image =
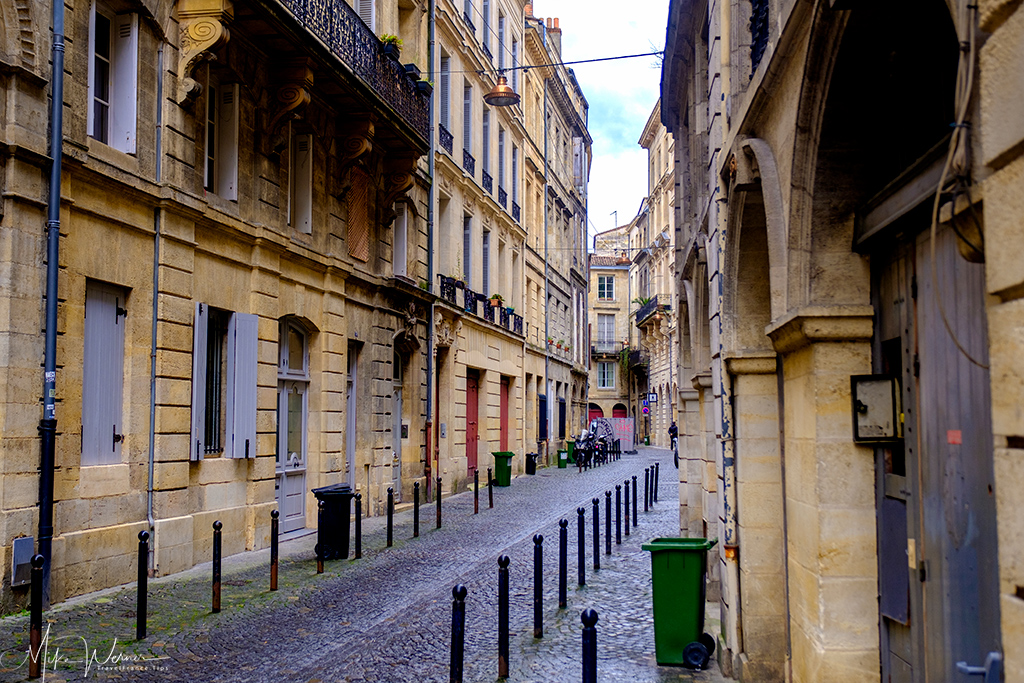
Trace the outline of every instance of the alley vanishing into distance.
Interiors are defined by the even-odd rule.
[[[722,681],[715,662],[703,673],[654,664],[650,556],[639,547],[653,537],[678,535],[678,488],[670,451],[644,447],[637,453],[581,474],[576,469],[540,468],[536,476],[518,476],[509,488],[494,488],[494,509],[488,509],[487,488],[481,486],[480,513],[474,516],[472,492],[443,499],[443,527],[436,531],[433,505],[421,506],[421,538],[412,538],[413,516],[409,507],[395,515],[394,548],[385,548],[384,516],[364,520],[363,558],[328,562],[324,575],[316,576],[312,534],[283,544],[279,591],[269,593],[269,551],[248,553],[225,560],[222,613],[210,614],[210,564],[150,584],[149,638],[134,642],[136,591],[133,585],[68,601],[47,613],[50,657],[59,649],[60,662],[46,671],[46,681],[97,679],[199,681],[448,681],[452,587],[459,582],[468,587],[464,681],[497,680],[497,556],[510,556],[510,682],[578,680],[580,675],[581,612],[589,607],[598,611],[598,674],[601,681]],[[638,475],[639,525],[605,556],[605,493],[634,475]],[[21,615],[4,618],[0,638],[3,656],[0,680],[25,681],[28,619]],[[533,535],[544,535],[544,637],[537,641],[532,633]],[[569,519],[568,609],[557,609],[558,520]],[[577,587],[576,508],[586,507],[586,587]],[[659,503],[643,513],[643,469],[660,462]],[[593,571],[592,498],[600,498],[601,569]],[[717,605],[710,605],[705,631],[718,633]],[[97,652],[87,671],[85,647]]]

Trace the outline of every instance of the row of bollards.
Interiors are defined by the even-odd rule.
[[[498,678],[508,678],[509,671],[509,556],[501,555],[498,559]],[[452,633],[450,683],[462,683],[465,629],[465,602],[467,591],[463,585],[457,585],[453,590]],[[582,633],[582,673],[584,683],[596,683],[597,673],[596,626],[599,614],[588,608],[580,615],[584,627]],[[632,526],[638,526],[638,476],[633,476],[615,487],[616,544],[621,544],[623,514],[625,510],[625,529],[628,537],[630,524],[630,488],[632,484],[633,517]],[[543,638],[543,534],[533,536],[533,633],[535,638]],[[568,519],[559,519],[558,572],[558,609],[567,609],[568,533]],[[577,566],[579,586],[585,586],[586,558],[586,508],[577,507]],[[645,469],[644,509],[649,512],[657,499],[658,463]],[[596,497],[591,500],[593,513],[593,551],[595,572],[600,570],[600,498]],[[612,492],[605,492],[605,555],[611,555]],[[622,494],[624,487],[625,491],[624,506]]]

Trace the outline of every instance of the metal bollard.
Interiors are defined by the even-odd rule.
[[[442,478],[438,475],[436,482],[436,528],[440,529],[442,525],[442,493],[441,488],[442,482]]]
[[[577,512],[578,517],[577,526],[578,537],[577,541],[578,547],[578,585],[581,586],[585,585],[585,521],[584,519],[585,511],[583,507],[578,507]]]
[[[452,591],[453,598],[452,611],[451,648],[450,671],[450,683],[462,683],[463,679],[465,625],[465,600],[469,591],[461,584],[457,584]]]
[[[413,487],[413,500],[414,498],[413,513],[414,517],[413,522],[413,538],[419,537],[419,508],[420,484],[417,480]]]
[[[611,543],[611,490],[605,492],[605,551],[606,555],[610,555],[612,550]]]
[[[387,490],[387,510],[386,547],[393,547],[393,528],[394,506],[394,494],[393,487],[389,487]]]
[[[276,591],[278,588],[279,541],[279,518],[280,514],[278,510],[272,510],[271,515],[270,561],[271,565],[270,591]]]
[[[38,678],[41,674],[41,664],[46,667],[41,655],[42,639],[43,568],[45,561],[44,555],[36,554],[31,559],[30,632],[29,671],[29,678]]]
[[[593,545],[594,567],[595,571],[600,569],[600,532],[599,509],[599,498],[592,498],[593,516]]]
[[[492,468],[488,467],[488,479],[487,483],[488,487],[489,508],[494,508],[493,487],[493,483]]]
[[[478,470],[474,468],[474,514],[479,514],[479,481]]]
[[[580,615],[584,627],[582,631],[582,683],[597,683],[597,639],[596,624],[598,620],[598,613],[592,609],[587,609]]]
[[[567,607],[567,532],[568,520],[563,518],[559,522],[559,564],[558,605],[561,610]]]
[[[615,489],[616,507],[615,521],[616,527],[616,544],[621,545],[622,539],[621,511],[622,506],[621,493],[621,485],[616,485]]]
[[[222,523],[218,520],[213,523],[213,557],[212,580],[212,613],[219,613],[221,606],[221,537]]]
[[[645,468],[644,473],[644,509],[645,513],[649,511],[650,487],[650,473],[649,468]]]
[[[355,506],[354,541],[354,559],[361,559],[362,555],[361,532],[362,509],[360,493],[356,493],[354,497]]]
[[[660,475],[660,462],[655,464],[654,476],[653,491],[653,502],[658,502],[658,487]]]
[[[627,479],[624,483],[624,528],[625,536],[629,537],[630,533],[630,491],[629,480]]]
[[[324,571],[324,549],[318,542],[314,548],[316,556],[316,573],[321,575]],[[317,517],[318,531],[323,525],[323,520],[325,504],[323,500],[319,500],[318,503],[318,519]]]
[[[635,528],[638,524],[638,520],[637,509],[638,505],[637,494],[637,475],[632,475],[632,503],[633,507],[632,514],[632,523]]]
[[[148,588],[148,567],[149,541],[150,535],[148,531],[144,530],[139,532],[138,565],[137,581],[136,640],[144,640],[147,636]]]
[[[510,562],[509,556],[503,555],[498,558],[499,571],[498,576],[498,672],[499,678],[507,678],[509,674],[509,574],[508,569]]]
[[[538,534],[533,537],[534,544],[534,601],[533,622],[534,638],[541,638],[543,635],[543,627],[542,623],[543,609],[543,598],[542,594],[543,588],[543,536]]]

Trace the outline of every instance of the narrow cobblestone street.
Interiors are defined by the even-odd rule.
[[[313,555],[314,534],[283,543],[279,592],[268,592],[268,551],[248,553],[225,560],[222,613],[210,614],[210,564],[150,583],[149,639],[134,642],[135,587],[116,589],[64,603],[43,616],[49,629],[47,681],[82,679],[232,681],[448,681],[452,586],[460,582],[468,587],[464,681],[497,680],[497,556],[510,556],[510,682],[576,681],[580,679],[581,612],[588,607],[598,611],[598,679],[602,681],[724,681],[713,662],[705,672],[655,666],[649,556],[639,546],[653,537],[678,535],[678,504],[671,453],[651,448],[580,475],[576,469],[541,468],[537,476],[518,476],[507,489],[494,488],[495,509],[487,509],[487,488],[481,488],[480,514],[474,516],[471,492],[443,499],[443,529],[434,530],[434,506],[421,506],[421,538],[412,539],[412,510],[396,513],[393,549],[385,548],[384,517],[364,520],[363,559],[329,562],[324,574],[316,576]],[[639,526],[604,555],[604,492],[620,484],[635,474],[639,480]],[[26,679],[27,615],[4,618],[0,640],[2,681]],[[544,638],[534,639],[532,629],[533,535],[544,535]],[[557,609],[558,519],[569,519],[569,608]],[[586,507],[586,586],[576,587],[576,507]],[[643,513],[643,468],[661,461],[659,502],[649,513]],[[591,500],[600,497],[602,569],[593,571]],[[710,605],[705,631],[718,632],[717,605]]]

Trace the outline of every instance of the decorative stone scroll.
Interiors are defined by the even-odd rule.
[[[233,6],[229,0],[181,0],[178,7],[178,15],[180,23],[177,103],[184,104],[190,102],[201,92],[202,87],[192,76],[195,67],[202,61],[215,59],[214,51],[229,40],[230,34],[227,25],[233,18]]]

